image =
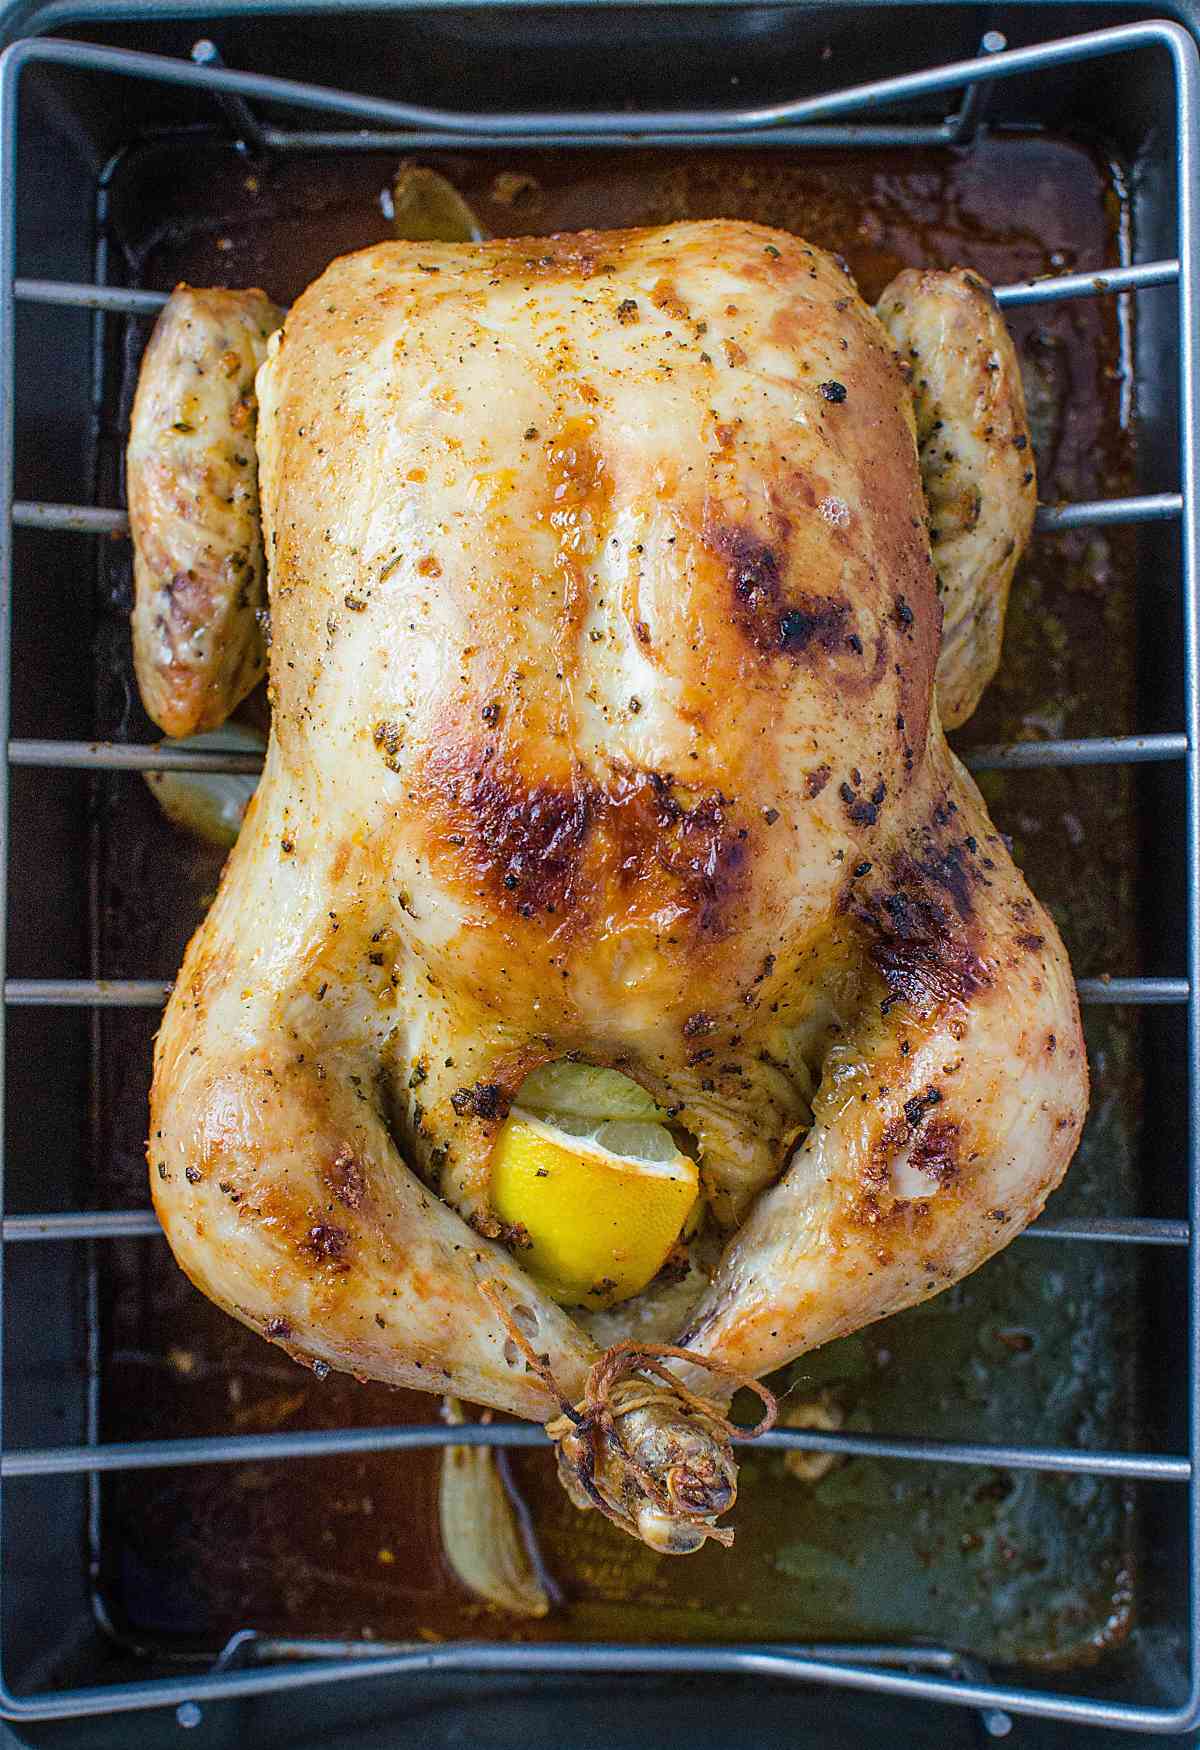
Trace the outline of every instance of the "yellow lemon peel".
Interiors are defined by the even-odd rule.
[[[520,1253],[520,1263],[551,1296],[563,1303],[602,1308],[640,1292],[661,1269],[698,1201],[699,1183],[696,1164],[679,1150],[666,1129],[646,1122],[608,1121],[589,1127],[578,1121],[568,1129],[515,1107],[498,1136],[492,1163],[491,1204],[501,1221],[528,1236],[529,1246]]]

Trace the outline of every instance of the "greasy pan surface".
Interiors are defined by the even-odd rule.
[[[813,1484],[788,1473],[782,1455],[746,1453],[735,1550],[670,1565],[567,1505],[541,1452],[513,1460],[565,1604],[532,1634],[565,1638],[934,1638],[998,1659],[1077,1661],[1125,1634],[1134,1604],[1128,1490],[1120,1484],[853,1460]],[[784,226],[846,255],[869,299],[901,265],[971,264],[997,283],[1116,259],[1120,182],[1080,147],[1043,138],[1002,136],[968,151],[885,154],[518,155],[438,159],[496,234],[728,215]],[[122,1638],[147,1648],[214,1647],[240,1625],[295,1634],[511,1635],[511,1624],[472,1601],[445,1571],[436,1534],[436,1456],[419,1454],[104,1479],[100,1553],[104,1604]],[[1101,1446],[1127,1445],[1133,1266],[1119,1250],[1022,1242],[942,1298],[800,1361],[776,1382],[867,1431]],[[304,1372],[226,1319],[190,1288],[159,1242],[116,1245],[102,1257],[102,1438],[121,1439],[431,1419],[435,1400]],[[377,200],[394,166],[380,156],[261,164],[193,145],[144,151],[118,172],[111,211],[136,283],[257,284],[285,303],[336,254],[388,234]],[[1133,549],[1125,531],[1038,538],[1017,579],[1002,670],[960,744],[1031,735],[1118,733],[1133,728]],[[984,778],[986,796],[1038,895],[1054,911],[1080,976],[1137,965],[1132,903],[1137,872],[1132,788],[1127,772],[1056,772]],[[1131,488],[1132,437],[1122,426],[1116,309],[1100,300],[1014,312],[1045,500],[1105,497]],[[142,785],[107,783],[98,819],[98,968],[103,977],[170,975],[215,886],[219,861],[166,826]],[[1081,1153],[1054,1211],[1129,1211],[1139,1106],[1132,1019],[1103,1009],[1088,1016],[1094,1106]],[[98,1015],[97,1203],[141,1205],[151,1015]],[[128,667],[126,552],[113,546],[103,576],[112,611],[101,642],[97,734],[144,736]],[[141,335],[113,385],[113,416],[128,409]],[[1098,619],[1105,623],[1105,663],[1095,661]]]

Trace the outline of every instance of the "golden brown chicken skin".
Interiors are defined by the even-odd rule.
[[[752,1376],[938,1290],[981,1263],[1035,1216],[1069,1164],[1086,1110],[1086,1070],[1073,982],[1056,928],[1025,887],[969,778],[946,748],[933,699],[941,622],[908,382],[887,335],[838,263],[798,239],[746,223],[466,245],[386,244],[336,261],[294,306],[258,377],[260,473],[271,595],[273,728],[264,778],[210,914],[191,943],[157,1043],[149,1160],[155,1201],[178,1260],[205,1293],[302,1359],[543,1419],[582,1397],[614,1324],[561,1308],[526,1274],[489,1210],[489,1163],[498,1128],[528,1071],[569,1054],[622,1070],[653,1093],[697,1141],[702,1181],[726,1248],[683,1294],[653,1286],[625,1308],[628,1327],[684,1341],[697,1359]],[[627,1417],[626,1440],[580,1459],[569,1427],[560,1447],[577,1498],[582,1468],[613,1469],[629,1527],[660,1547],[691,1549],[733,1499],[735,1466],[718,1424],[660,1382]],[[678,1377],[720,1404],[729,1393],[697,1366]]]

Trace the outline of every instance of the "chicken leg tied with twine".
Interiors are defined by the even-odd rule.
[[[684,1347],[624,1341],[607,1350],[589,1371],[582,1400],[573,1405],[559,1389],[548,1363],[536,1353],[502,1298],[498,1280],[491,1277],[478,1285],[520,1353],[560,1406],[560,1414],[545,1425],[556,1446],[560,1480],[573,1502],[582,1509],[595,1508],[621,1529],[663,1553],[692,1554],[710,1538],[729,1546],[735,1533],[714,1523],[737,1499],[737,1469],[731,1442],[754,1439],[774,1425],[778,1405],[771,1391],[753,1378],[734,1375]],[[714,1402],[688,1389],[663,1363],[673,1359],[699,1365],[728,1379],[734,1389],[745,1384],[762,1399],[765,1414],[751,1430],[737,1427]]]

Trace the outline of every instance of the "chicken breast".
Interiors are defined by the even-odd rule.
[[[552,1423],[567,1487],[661,1549],[696,1548],[734,1498],[736,1469],[720,1413],[733,1383],[938,1291],[984,1261],[1036,1215],[1075,1151],[1088,1096],[1083,1041],[1067,956],[943,738],[933,691],[941,624],[908,382],[889,337],[837,262],[798,239],[746,223],[717,223],[472,245],[388,243],[336,261],[293,307],[258,376],[260,477],[271,590],[273,723],[265,774],[211,911],[190,945],[157,1041],[149,1158],[154,1199],[176,1257],[204,1293],[308,1363],[461,1397]],[[620,1379],[625,1360],[535,1283],[489,1210],[490,1157],[505,1113],[532,1068],[571,1055],[622,1070],[656,1096],[695,1140],[703,1184],[728,1239],[675,1316],[690,1358],[653,1384]]]
[[[265,355],[267,339],[283,315],[261,291],[199,290],[180,285],[160,314],[144,358],[133,410],[127,458],[127,488],[134,553],[135,599],[132,621],[135,669],[145,710],[167,735],[178,737],[217,727],[263,676],[267,664],[263,627],[266,593],[257,482],[255,374]]]

